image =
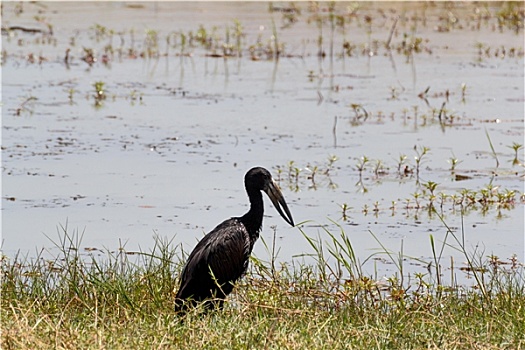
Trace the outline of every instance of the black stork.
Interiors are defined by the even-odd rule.
[[[264,207],[261,191],[265,192],[271,200],[275,208],[287,223],[294,227],[293,218],[279,188],[273,180],[269,171],[261,167],[254,167],[247,172],[244,179],[246,191],[250,202],[250,210],[241,217],[233,217],[224,221],[207,234],[196,246],[189,256],[180,278],[180,286],[175,298],[175,311],[180,314],[204,300],[206,309],[221,307],[226,297],[233,289],[233,285],[247,270],[250,256],[255,242],[258,238],[262,226]]]

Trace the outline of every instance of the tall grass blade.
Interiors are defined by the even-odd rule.
[[[487,130],[485,128],[485,132],[491,149],[493,158],[496,160],[496,168],[499,168],[499,160],[496,153],[492,142],[489,134]]]

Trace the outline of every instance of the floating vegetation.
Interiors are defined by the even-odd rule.
[[[414,151],[416,152],[416,156],[414,157],[415,161],[416,176],[419,178],[420,167],[425,157],[430,150],[430,149],[424,146],[419,147],[415,146],[414,147]]]
[[[457,159],[457,158],[453,156],[454,157],[449,158],[448,162],[450,163],[450,169],[451,173],[454,173],[457,165],[458,165],[463,162]]]
[[[507,1],[502,3],[500,9],[495,13],[497,20],[498,24],[498,28],[502,33],[505,28],[513,30],[518,33],[524,29],[525,15],[525,10],[523,7],[523,3],[512,1]]]
[[[392,204],[387,206],[377,201],[363,205],[362,212],[366,215],[371,212],[377,215],[382,212],[389,212],[395,213],[398,208],[404,209],[408,215],[412,211],[427,210],[430,214],[435,207],[444,215],[446,207],[454,213],[468,214],[470,212],[480,212],[484,215],[488,213],[490,209],[495,209],[499,218],[502,214],[501,210],[511,210],[518,204],[525,204],[525,194],[517,190],[492,185],[493,174],[491,174],[490,182],[486,187],[474,189],[440,190],[440,183],[431,180],[420,182],[420,175],[422,164],[429,156],[430,149],[424,146],[414,146],[415,157],[412,163],[408,161],[408,155],[400,155],[394,167],[396,171],[390,172],[390,166],[381,159],[370,159],[366,154],[356,159],[355,166],[343,169],[333,166],[337,156],[331,156],[326,164],[307,165],[303,167],[298,166],[294,161],[290,161],[287,166],[276,166],[276,178],[280,185],[297,192],[304,189],[315,190],[322,186],[333,189],[338,187],[336,182],[342,171],[349,176],[354,176],[358,179],[354,186],[360,193],[367,193],[370,186],[380,186],[384,180],[403,182],[414,181],[415,192],[405,199],[397,198],[381,200]],[[450,165],[449,169],[452,181],[472,180],[472,176],[457,173],[457,166],[463,162],[452,156],[447,160]],[[518,151],[524,148],[521,144],[515,143],[507,147],[514,150],[512,166],[520,165]],[[340,206],[342,220],[347,220],[350,207],[344,202]],[[502,174],[508,173],[508,169],[501,169]]]
[[[436,191],[438,184],[434,182],[430,181],[423,184],[423,188],[415,192],[404,200],[401,209],[404,209],[407,216],[414,215],[417,217],[419,211],[426,211],[431,217],[435,208],[440,214],[445,215],[449,211],[454,215],[467,215],[474,212],[480,213],[484,216],[488,214],[490,210],[495,209],[497,217],[502,217],[502,210],[512,210],[518,204],[525,204],[524,197],[517,190],[502,189],[498,186],[487,185],[486,187],[475,190],[467,190],[467,189],[452,191]],[[386,205],[381,207],[380,211],[385,212],[392,210],[392,206],[388,207]]]
[[[105,62],[101,56],[110,52],[126,53],[125,58],[157,58],[163,55],[170,55],[170,49],[176,49],[176,55],[194,55],[198,48],[204,49],[198,53],[210,57],[248,57],[253,60],[274,60],[280,57],[303,57],[307,55],[316,55],[320,57],[336,57],[342,59],[361,56],[371,57],[391,55],[393,52],[406,57],[406,62],[410,62],[411,56],[425,53],[430,55],[444,49],[432,45],[429,39],[417,34],[417,26],[427,21],[425,12],[400,10],[393,8],[388,14],[383,10],[368,9],[364,4],[357,3],[349,6],[335,2],[303,4],[293,2],[285,6],[269,4],[268,10],[271,14],[281,13],[281,25],[278,29],[273,17],[269,23],[261,24],[261,28],[271,28],[271,32],[247,33],[241,21],[237,19],[220,27],[206,28],[205,24],[199,24],[194,30],[184,31],[176,29],[169,33],[164,33],[155,28],[147,28],[143,33],[141,38],[135,30],[117,31],[101,23],[96,23],[87,28],[88,33],[98,47],[92,48],[92,53],[84,53],[81,59],[91,65],[97,61]],[[444,32],[463,30],[469,26],[473,30],[488,28],[500,31],[511,30],[517,33],[523,30],[524,6],[517,2],[492,3],[488,6],[478,5],[473,14],[460,10],[462,6],[443,4],[435,31]],[[305,52],[298,55],[288,50],[288,45],[282,40],[279,32],[288,30],[301,21],[317,28],[316,52]],[[42,34],[32,39],[40,44],[57,45],[52,23],[43,15],[38,15],[33,18],[36,23],[46,29],[17,26],[2,27],[2,32],[9,40],[19,37],[18,33]],[[524,57],[523,47],[493,47],[483,43],[477,43],[478,61],[490,58]],[[364,31],[367,37],[367,42],[356,42],[347,37],[347,33],[350,28]],[[373,37],[374,32],[387,25],[390,33],[386,38],[377,39]],[[78,34],[70,38],[70,45],[75,47]],[[115,46],[114,37],[120,37],[120,46]],[[12,8],[18,16],[22,11],[16,6]],[[21,44],[28,38],[21,38]],[[471,26],[472,21],[477,25]],[[307,16],[303,18],[305,11]],[[99,54],[95,55],[95,49]]]
[[[514,152],[514,157],[512,161],[512,165],[521,165],[522,163],[519,159],[519,151],[523,149],[523,145],[515,142],[512,142],[514,143],[510,146],[507,146],[507,147],[512,149],[515,153]]]
[[[523,47],[506,47],[502,45],[494,47],[482,42],[476,42],[475,47],[477,50],[477,62],[483,62],[487,59],[498,59],[519,58],[523,58],[525,54]]]
[[[308,183],[308,188],[315,190],[320,186],[326,186],[331,189],[337,188],[337,186],[332,179],[332,175],[335,170],[335,162],[339,159],[335,156],[330,156],[324,164],[307,164],[304,169],[297,167],[294,161],[291,161],[285,166],[278,165],[274,167],[276,172],[275,180],[282,186],[287,185],[287,187],[296,192],[300,190],[302,185],[304,187],[303,179],[306,179]]]
[[[95,104],[100,105],[107,97],[106,91],[104,87],[106,83],[102,81],[98,81],[93,84],[93,86],[95,90],[94,98],[95,100]]]

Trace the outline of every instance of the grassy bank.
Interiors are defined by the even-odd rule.
[[[158,240],[151,252],[129,252],[124,249],[114,252],[81,249],[78,237],[64,233],[59,243],[60,253],[55,259],[2,258],[1,349],[86,348],[102,349],[175,348],[184,349],[343,348],[420,349],[424,348],[485,349],[517,349],[525,347],[525,278],[523,266],[517,263],[506,266],[489,261],[470,267],[477,278],[476,286],[469,288],[443,284],[432,274],[417,276],[410,284],[395,275],[381,282],[367,277],[356,263],[350,242],[343,231],[336,234],[327,232],[330,242],[327,254],[318,242],[306,236],[311,244],[318,263],[314,266],[297,264],[277,264],[272,258],[269,262],[253,259],[250,271],[237,287],[223,310],[203,314],[196,309],[181,320],[173,312],[174,287],[184,259],[179,249],[171,242]],[[325,254],[339,262],[335,267],[326,263]],[[439,265],[429,261],[429,269],[439,269]]]

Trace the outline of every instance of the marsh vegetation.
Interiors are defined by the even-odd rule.
[[[157,238],[154,247],[149,252],[134,252],[122,247],[116,251],[102,251],[81,248],[81,234],[68,232],[64,227],[58,242],[60,253],[53,259],[18,257],[11,259],[4,257],[2,263],[2,347],[6,349],[31,348],[130,348],[144,347],[167,348],[287,348],[323,347],[329,345],[335,348],[451,348],[518,349],[525,343],[525,289],[524,266],[515,260],[507,262],[494,258],[489,261],[476,253],[463,252],[471,264],[467,272],[473,276],[473,285],[442,284],[440,277],[439,247],[433,247],[436,260],[428,262],[428,273],[406,277],[402,267],[411,263],[405,256],[389,254],[398,271],[387,279],[380,280],[362,271],[345,231],[327,233],[332,241],[326,252],[321,243],[305,236],[311,245],[317,265],[277,263],[272,257],[267,261],[252,259],[250,271],[236,287],[224,309],[205,312],[198,307],[181,318],[173,311],[174,286],[182,268],[181,251],[173,242]],[[337,268],[326,262],[329,257],[337,259]]]
[[[523,37],[525,10],[522,2],[321,3],[214,3],[80,3],[2,2],[2,153],[3,161],[2,348],[173,348],[323,348],[520,348],[524,346],[523,195],[524,162]],[[198,240],[222,219],[240,213],[246,198],[240,189],[243,173],[254,165],[266,166],[280,185],[299,226],[285,229],[276,217],[268,216],[249,271],[221,312],[190,312],[182,323],[173,313],[173,292],[184,259]]]

